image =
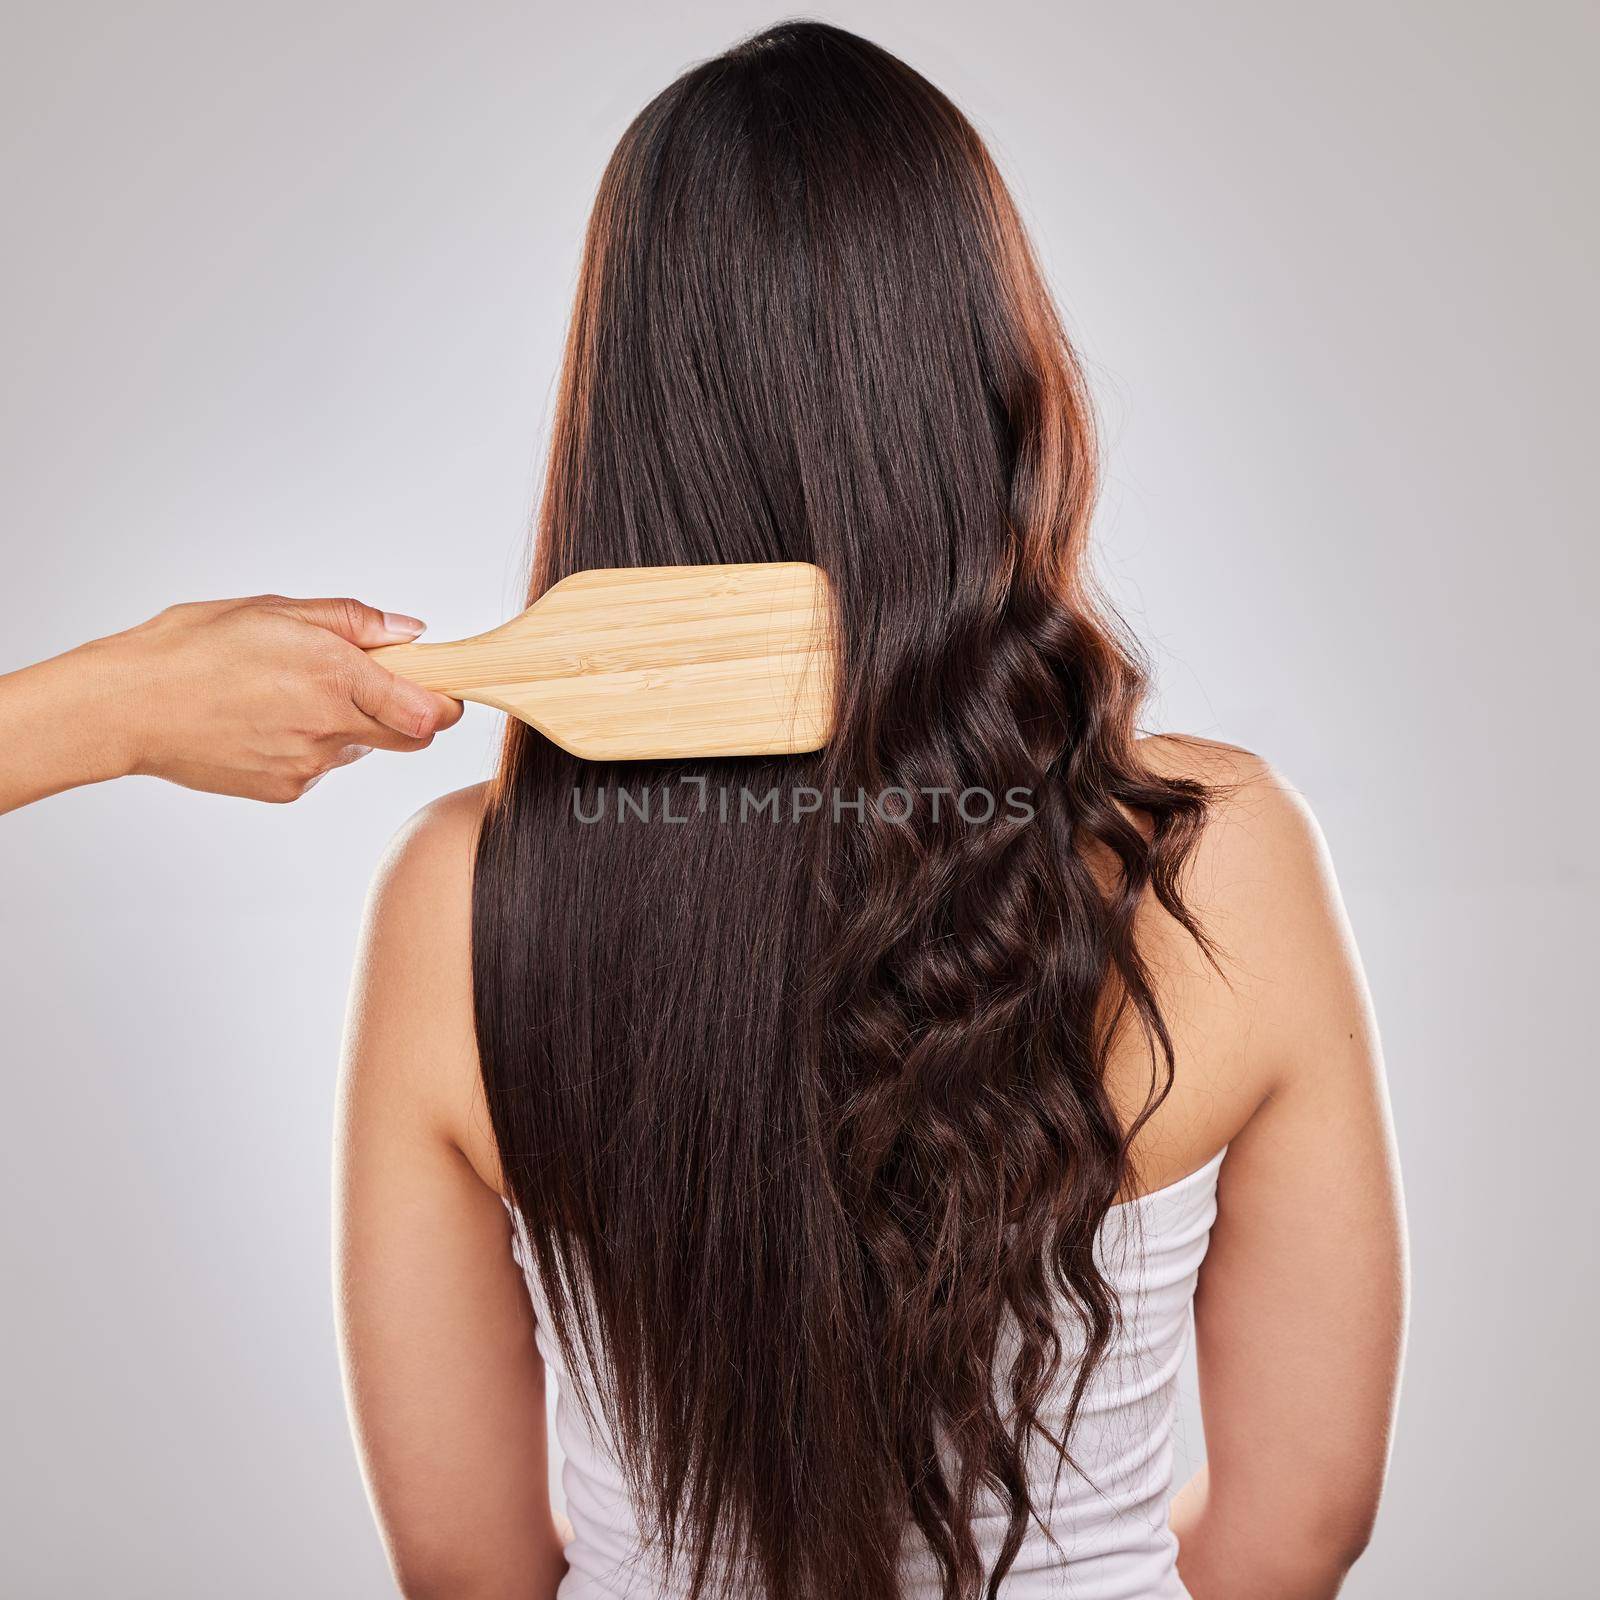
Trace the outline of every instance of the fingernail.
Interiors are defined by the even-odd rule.
[[[385,612],[382,617],[386,632],[414,639],[425,630],[426,624],[420,620],[403,614]]]

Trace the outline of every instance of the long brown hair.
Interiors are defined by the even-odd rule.
[[[1170,1083],[1172,1051],[1135,938],[1135,908],[1151,893],[1188,926],[1177,879],[1204,817],[1205,792],[1146,770],[1134,734],[1146,680],[1084,571],[1096,456],[1084,384],[1004,184],[975,130],[943,94],[886,51],[832,26],[787,22],[686,73],[644,108],[605,171],[589,229],[555,423],[530,596],[583,567],[807,560],[828,572],[837,601],[841,667],[836,738],[816,757],[595,766],[512,724],[479,846],[474,892],[474,985],[483,1078],[504,1169],[568,1358],[590,1368],[646,1530],[696,1594],[760,1592],[777,1600],[884,1600],[898,1593],[897,1559],[913,1526],[938,1560],[946,1599],[996,1593],[1033,1513],[1024,1458],[1041,1436],[1067,1463],[1077,1401],[1115,1326],[1116,1300],[1094,1259],[1096,1233],[1129,1176],[1130,1138],[1103,1081],[1117,1019],[1139,1023],[1152,1043],[1151,1106]],[[986,1563],[972,1527],[983,1494],[1010,1510],[999,1559]]]

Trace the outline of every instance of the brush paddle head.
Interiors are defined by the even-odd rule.
[[[404,678],[458,699],[486,704],[517,717],[571,753],[593,761],[802,753],[825,746],[831,731],[834,690],[833,626],[827,581],[820,569],[805,562],[586,570],[560,580],[523,613],[489,632],[457,642],[384,646],[370,652],[374,660]]]

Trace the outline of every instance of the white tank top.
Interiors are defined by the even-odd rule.
[[[1216,1212],[1216,1185],[1225,1150],[1183,1180],[1110,1210],[1100,1238],[1100,1265],[1121,1299],[1122,1325],[1086,1390],[1069,1445],[1080,1472],[1058,1467],[1054,1451],[1036,1442],[1029,1466],[1034,1509],[1049,1528],[1054,1541],[1032,1523],[1001,1590],[1011,1600],[1188,1600],[1176,1570],[1176,1541],[1167,1527],[1177,1380],[1187,1347],[1193,1294]],[[576,1534],[565,1548],[569,1569],[559,1587],[558,1600],[679,1600],[684,1591],[664,1577],[643,1540],[611,1437],[590,1431],[573,1385],[591,1378],[569,1372],[550,1330],[548,1310],[517,1225],[513,1231],[513,1254],[524,1269],[536,1317],[538,1346],[557,1386],[556,1431],[565,1462],[562,1474],[567,1513]],[[901,1563],[904,1600],[927,1600],[940,1594],[936,1564],[919,1532],[910,1529]],[[1003,1541],[1007,1519],[1001,1502],[980,1499],[974,1533],[989,1564]],[[1075,1331],[1064,1334],[1060,1404],[1040,1414],[1056,1431],[1069,1382]]]

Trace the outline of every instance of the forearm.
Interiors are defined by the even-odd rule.
[[[139,772],[201,791],[276,802],[295,800],[327,772],[376,748],[411,752],[426,748],[435,732],[460,718],[460,703],[394,676],[366,654],[375,647],[414,640],[424,624],[347,599],[307,600],[261,597],[173,606],[146,622],[0,678],[0,814],[69,788]]]
[[[0,814],[67,789],[106,780],[128,771],[117,724],[124,692],[109,653],[97,642],[0,677]]]
[[[1349,1570],[1365,1547],[1366,1537],[1325,1518],[1297,1519],[1279,1507],[1252,1514],[1215,1497],[1204,1465],[1172,1501],[1169,1522],[1179,1541],[1178,1570],[1193,1600],[1330,1600],[1337,1595]]]

